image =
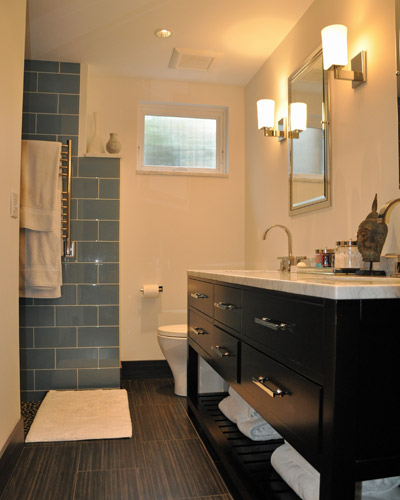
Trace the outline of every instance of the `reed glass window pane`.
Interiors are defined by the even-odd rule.
[[[145,115],[144,134],[144,165],[161,167],[217,169],[217,121],[213,119],[182,117]]]

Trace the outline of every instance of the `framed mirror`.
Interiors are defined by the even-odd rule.
[[[292,131],[291,114],[291,103],[305,103],[307,111],[307,122],[305,130],[288,133],[289,147],[289,214],[294,215],[325,208],[331,205],[330,179],[330,150],[328,74],[323,70],[322,55],[322,49],[317,49],[304,64],[288,78],[288,101],[289,105],[288,122],[288,130]]]

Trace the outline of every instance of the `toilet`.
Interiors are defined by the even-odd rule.
[[[187,396],[187,375],[188,337],[186,324],[176,324],[174,325],[159,326],[157,334],[157,339],[162,352],[168,363],[174,378],[174,391],[177,396]],[[199,393],[216,392],[222,392],[226,391],[228,386],[224,380],[216,373],[210,365],[200,358],[199,389]]]

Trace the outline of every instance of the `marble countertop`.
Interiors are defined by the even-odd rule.
[[[328,275],[296,272],[288,274],[277,271],[249,270],[189,270],[187,276],[214,280],[229,283],[243,285],[272,290],[337,300],[384,299],[400,298],[400,278],[382,277],[373,277]]]

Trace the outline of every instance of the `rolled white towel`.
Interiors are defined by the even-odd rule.
[[[389,477],[380,479],[364,481],[362,483],[362,494],[369,495],[388,491],[399,486],[400,484],[400,477]],[[399,491],[400,494],[400,488]]]
[[[320,476],[319,472],[315,469],[299,454],[286,442],[282,446],[278,447],[271,455],[271,464],[276,471],[282,478],[295,492],[302,500],[319,500],[319,492]]]
[[[319,500],[319,494],[320,476],[319,472],[306,461],[290,444],[286,442],[276,449],[271,456],[271,464],[273,467],[284,480],[297,494],[303,500]],[[362,500],[400,500],[400,477],[391,477],[382,479],[363,481],[361,484]],[[356,491],[360,491],[359,483],[356,483],[357,486]],[[360,498],[359,495],[355,498]]]
[[[237,422],[238,429],[246,436],[251,439],[255,441],[260,441],[276,439],[282,439],[281,435],[266,421],[260,416],[257,418],[250,418],[243,420]]]
[[[239,421],[254,418],[258,418],[259,414],[230,386],[228,390],[229,396],[228,396],[219,402],[218,406],[221,412],[232,422],[237,424]]]
[[[260,416],[258,412],[247,403],[230,385],[228,391],[230,395],[235,401],[238,406],[242,409],[241,413],[243,416],[243,418],[257,418]]]
[[[244,408],[242,404],[239,403],[236,399],[231,396],[228,396],[218,403],[218,407],[222,412],[229,420],[237,425],[238,419],[246,418],[247,408]]]

